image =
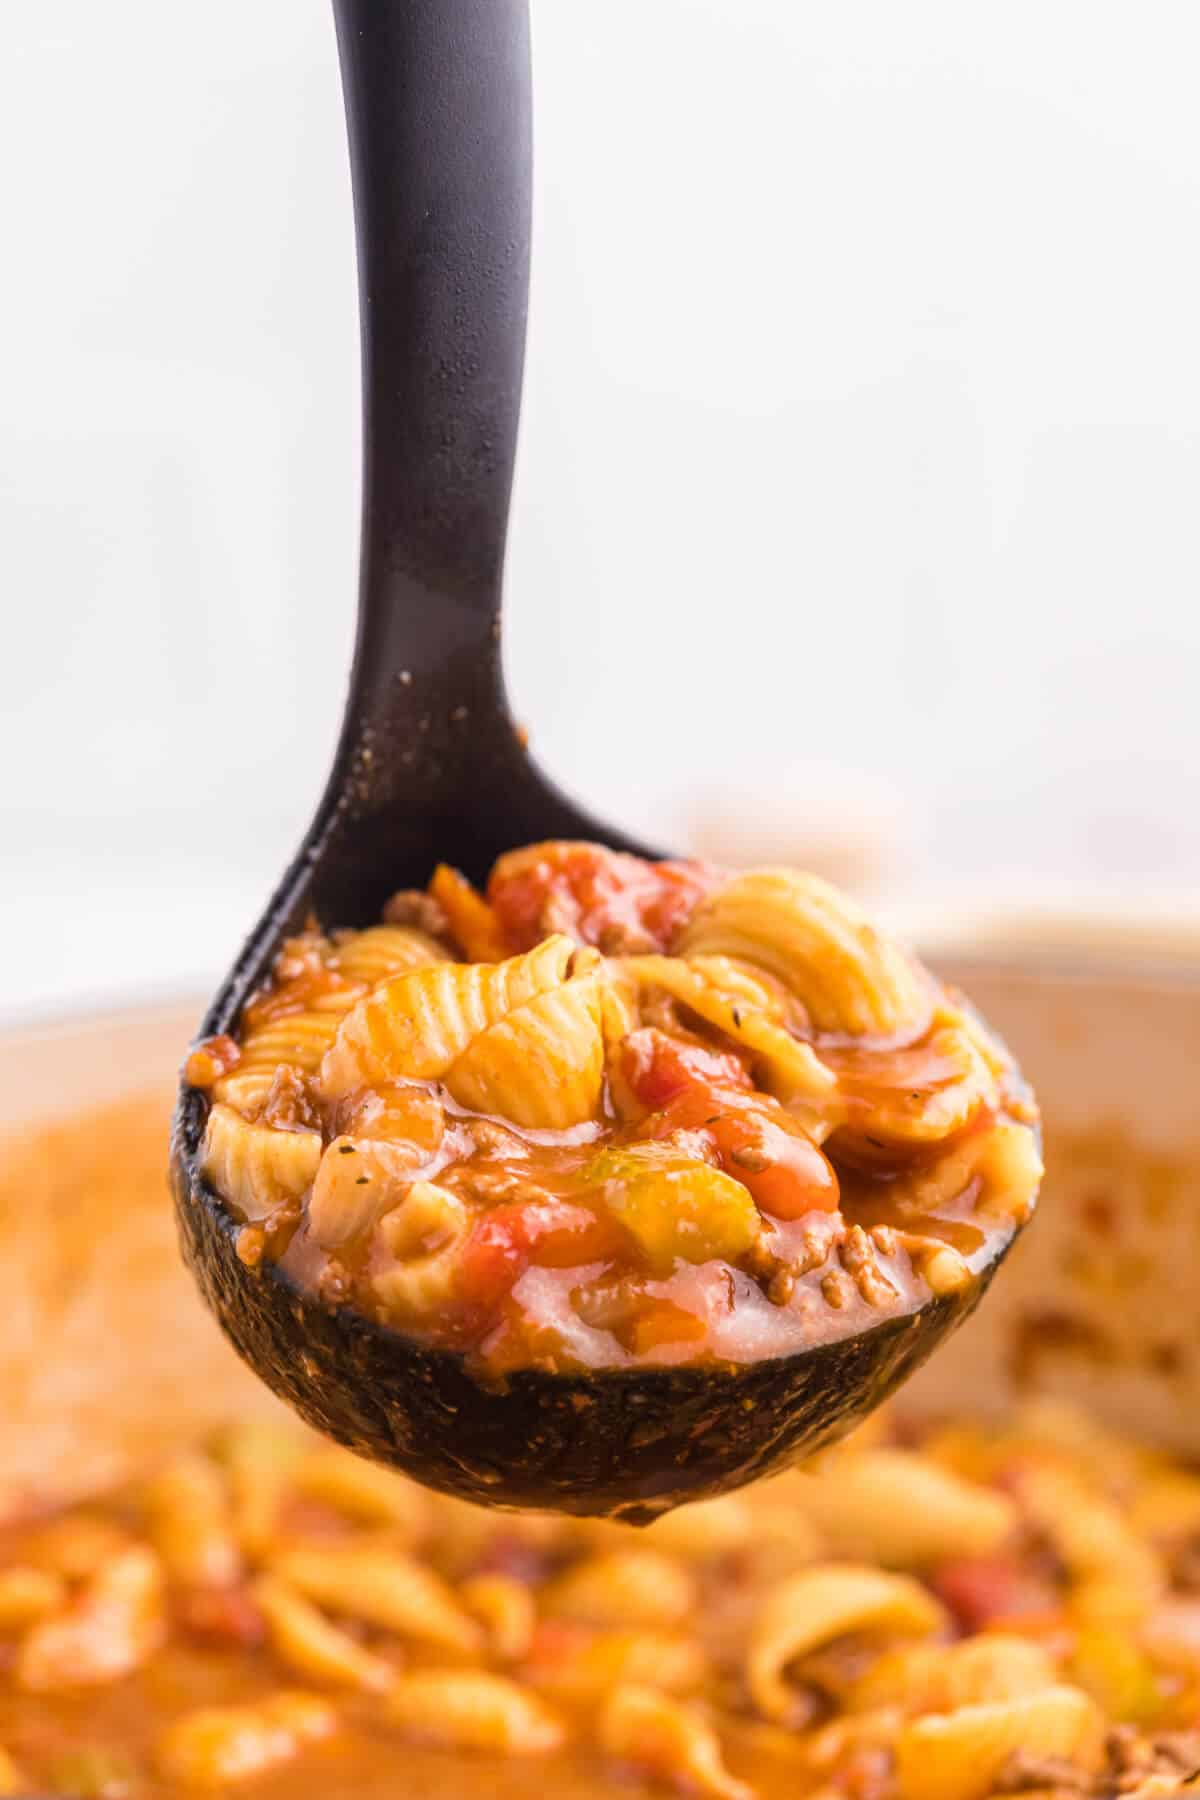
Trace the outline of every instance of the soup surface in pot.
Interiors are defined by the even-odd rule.
[[[218,1792],[263,1800],[306,1793],[332,1800],[526,1795],[532,1781],[549,1800],[677,1792],[746,1800],[817,1794],[825,1800],[967,1800],[1006,1795],[1178,1794],[1200,1763],[1200,1477],[1178,1462],[1041,1404],[994,1428],[951,1417],[915,1432],[879,1419],[812,1470],[677,1512],[643,1531],[606,1522],[484,1512],[429,1493],[283,1423],[234,1417],[105,1494],[63,1510],[50,1502],[56,1469],[12,1499],[0,1535],[0,1791],[142,1799]],[[7,1166],[0,1210],[64,1207],[73,1180],[97,1180],[97,1144],[124,1141],[88,1216],[97,1233],[120,1207],[158,1212],[165,1110],[158,1098],[59,1126]],[[136,1336],[137,1321],[113,1316],[113,1335]]]

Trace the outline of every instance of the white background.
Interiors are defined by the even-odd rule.
[[[603,811],[677,843],[721,814],[763,819],[761,848],[783,855],[836,828],[877,840],[898,883],[974,891],[1098,882],[1143,894],[1200,886],[1198,655],[1200,651],[1200,11],[1188,4],[950,0],[533,0],[537,71],[537,225],[528,391],[509,580],[508,657],[514,697],[546,763]],[[349,189],[333,35],[324,0],[72,0],[22,7],[0,6],[0,577],[5,635],[0,667],[0,1007],[19,1012],[79,995],[182,987],[220,968],[304,826],[332,743],[352,631],[358,468],[356,319]]]

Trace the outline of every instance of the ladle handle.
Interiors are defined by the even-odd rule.
[[[528,0],[334,0],[349,134],[358,242],[363,367],[364,445],[360,621],[346,733],[360,742],[373,721],[386,733],[395,715],[395,682],[435,675],[444,701],[448,657],[466,674],[464,700],[499,701],[499,608],[522,381],[528,289],[531,197],[531,91]]]

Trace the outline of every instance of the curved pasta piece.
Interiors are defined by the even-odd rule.
[[[250,1704],[200,1708],[186,1713],[162,1731],[154,1755],[158,1775],[173,1784],[210,1791],[223,1789],[227,1783],[249,1779],[281,1766],[300,1754],[304,1748],[334,1734],[338,1717],[327,1699],[287,1689]]]
[[[826,1100],[835,1089],[835,1078],[810,1045],[792,1036],[776,1017],[780,1009],[770,990],[724,956],[697,956],[689,958],[648,955],[624,959],[620,965],[642,985],[660,988],[752,1053],[758,1061],[768,1089],[781,1099]]]
[[[486,1114],[492,1114],[528,1128],[565,1129],[598,1116],[604,1073],[604,1047],[601,1023],[600,981],[591,978],[567,982],[516,1008],[477,1037],[444,1075],[446,1088],[461,1105]]]
[[[1048,1395],[1034,1395],[1016,1406],[1010,1427],[1003,1435],[1001,1454],[1010,1470],[1019,1465],[1048,1466],[1069,1471],[1085,1483],[1104,1490],[1124,1492],[1138,1482],[1148,1469],[1162,1462],[1155,1452],[1101,1423],[1098,1419]],[[994,1431],[988,1434],[994,1450],[999,1446]]]
[[[813,1476],[801,1472],[790,1490],[796,1509],[817,1528],[832,1554],[901,1569],[919,1569],[947,1559],[987,1556],[996,1553],[1017,1529],[1018,1509],[1009,1495],[963,1479],[913,1451],[882,1448],[834,1453]]]
[[[1132,1625],[1142,1618],[1162,1595],[1167,1577],[1162,1559],[1156,1550],[1134,1531],[1121,1508],[1091,1486],[1065,1471],[1046,1464],[1022,1469],[1018,1483],[1018,1500],[1026,1514],[1045,1536],[1065,1566],[1073,1586],[1072,1610],[1082,1623]]]
[[[290,1012],[269,1020],[240,1040],[240,1055],[236,1068],[213,1084],[213,1098],[249,1113],[266,1098],[278,1069],[282,1064],[315,1075],[334,1040],[343,1015],[354,1003],[356,995],[352,992],[328,995],[328,1007]]]
[[[170,1579],[190,1587],[230,1587],[241,1575],[242,1559],[235,1535],[233,1517],[223,1475],[208,1457],[194,1453],[180,1455],[150,1479],[143,1493],[152,1540]]]
[[[1045,1169],[1034,1132],[1025,1126],[1002,1120],[976,1130],[937,1159],[890,1182],[887,1201],[893,1214],[928,1217],[974,1190],[973,1211],[985,1217],[1020,1222],[1029,1216]]]
[[[666,1554],[700,1562],[729,1555],[757,1540],[761,1525],[756,1507],[742,1494],[728,1494],[709,1500],[684,1504],[660,1516],[641,1529],[641,1540]],[[624,1547],[628,1541],[628,1527],[606,1519],[589,1518],[576,1521],[577,1532],[587,1543],[605,1547]],[[755,1500],[763,1493],[760,1486]]]
[[[1028,1218],[1044,1173],[1044,1167],[1037,1139],[1033,1131],[1022,1125],[1001,1121],[990,1127],[979,1150],[975,1173],[980,1185],[975,1204],[975,1214],[1020,1222]]]
[[[471,1213],[461,1198],[433,1182],[414,1181],[403,1201],[380,1221],[381,1244],[394,1262],[374,1275],[372,1286],[377,1299],[389,1314],[401,1319],[411,1316],[427,1317],[453,1295],[458,1269],[458,1250],[470,1227]]]
[[[541,1699],[507,1678],[477,1670],[431,1669],[400,1677],[385,1703],[385,1716],[413,1741],[445,1748],[511,1755],[544,1754],[561,1746],[566,1734],[560,1721]]]
[[[260,1575],[250,1590],[265,1618],[272,1649],[279,1660],[308,1678],[331,1685],[381,1693],[389,1688],[396,1674],[392,1665],[369,1650],[347,1631],[332,1623],[293,1586],[274,1574]]]
[[[1004,1084],[1017,1075],[1016,1064],[1001,1041],[994,1037],[961,993],[953,989],[945,989],[939,1011],[946,1022],[954,1025],[968,1037],[983,1060],[994,1080]]]
[[[835,1139],[836,1149],[867,1165],[886,1160],[895,1149],[920,1148],[962,1131],[982,1105],[995,1098],[995,1083],[973,1040],[955,1024],[938,1024],[920,1043],[886,1054],[855,1048],[830,1050],[825,1053],[845,1101],[847,1116]]]
[[[753,1800],[754,1790],[726,1770],[716,1732],[699,1711],[650,1687],[627,1684],[616,1688],[609,1696],[599,1719],[598,1734],[601,1748],[609,1756],[638,1765],[666,1783],[712,1800]]]
[[[606,977],[601,986],[601,1005],[602,1027],[607,1052],[611,1055],[638,1026],[637,983],[623,962],[609,961],[604,964]]]
[[[213,1085],[213,1096],[246,1116],[252,1116],[261,1110],[273,1083],[276,1066],[254,1067],[244,1070],[240,1068],[221,1078]]]
[[[464,1654],[478,1653],[483,1643],[480,1629],[457,1602],[451,1589],[433,1570],[395,1549],[333,1543],[316,1548],[297,1548],[284,1552],[272,1561],[272,1571],[315,1604],[348,1619]]]
[[[41,1620],[28,1631],[20,1643],[12,1673],[18,1688],[28,1693],[41,1693],[109,1683],[130,1674],[160,1648],[166,1629],[164,1581],[160,1560],[149,1548],[136,1547],[121,1551],[98,1567],[66,1611]]]
[[[491,1654],[501,1661],[510,1662],[526,1657],[532,1643],[536,1626],[536,1609],[531,1589],[522,1581],[502,1573],[482,1573],[465,1581],[459,1591],[460,1602],[484,1629]]]
[[[551,1583],[541,1596],[542,1607],[552,1615],[601,1626],[668,1627],[684,1623],[697,1600],[695,1580],[678,1560],[652,1549],[632,1548],[586,1558]]]
[[[264,1221],[279,1209],[301,1201],[316,1179],[321,1160],[321,1137],[319,1131],[279,1129],[251,1122],[227,1104],[216,1104],[210,1110],[201,1151],[201,1172],[223,1199],[235,1206],[248,1222]]]
[[[337,946],[328,959],[329,965],[347,980],[373,987],[387,980],[430,964],[450,960],[450,953],[435,938],[414,926],[378,925],[354,933]]]
[[[315,1076],[335,1040],[340,1022],[362,998],[357,990],[446,959],[449,953],[426,933],[415,928],[382,925],[351,934],[341,946],[323,955],[321,959],[353,986],[330,990],[311,1006],[270,1016],[240,1039],[238,1065],[214,1084],[214,1097],[248,1113],[261,1104],[270,1089],[276,1070],[283,1064]]]
[[[430,1495],[395,1470],[370,1462],[341,1446],[324,1442],[308,1453],[291,1473],[292,1484],[304,1495],[366,1524],[386,1527],[390,1539],[400,1532],[406,1541],[416,1541],[428,1528]]]
[[[900,1730],[896,1745],[896,1771],[900,1800],[984,1800],[993,1793],[1007,1761],[1018,1750],[1033,1758],[1063,1758],[1085,1773],[1097,1773],[1102,1765],[1106,1721],[1093,1700],[1075,1687],[1055,1686],[1025,1697],[963,1707],[945,1715],[931,1715],[911,1721]]]
[[[1058,1684],[1057,1664],[1043,1645],[1015,1634],[996,1631],[952,1645],[918,1645],[884,1653],[842,1698],[853,1711],[869,1711],[896,1705],[909,1714],[946,1713],[974,1704],[1000,1702],[1037,1693]]]
[[[240,1421],[221,1434],[214,1450],[227,1475],[230,1509],[237,1541],[244,1553],[257,1559],[263,1555],[275,1538],[290,1476],[301,1459],[302,1443],[295,1436],[272,1423]]]
[[[323,1152],[306,1211],[310,1235],[324,1250],[338,1249],[374,1226],[383,1215],[399,1203],[415,1169],[427,1160],[428,1152],[420,1146],[341,1136],[333,1140]]]
[[[336,1038],[321,1064],[322,1085],[327,1093],[336,1094],[381,1081],[441,1078],[477,1036],[511,1011],[564,982],[576,947],[564,936],[547,938],[528,953],[500,963],[438,963],[388,981],[354,1006],[338,1027]]]
[[[698,1641],[683,1632],[621,1629],[606,1629],[583,1635],[578,1642],[555,1643],[552,1652],[540,1658],[535,1654],[522,1669],[523,1678],[554,1695],[577,1702],[598,1701],[621,1683],[632,1683],[674,1693],[688,1693],[702,1686],[709,1672],[708,1660]]]
[[[638,983],[633,973],[621,961],[611,960],[605,965],[607,978],[601,985],[601,1018],[609,1099],[618,1119],[637,1120],[643,1116],[645,1110],[631,1087],[623,1053],[624,1041],[643,1023],[640,1011]]]
[[[932,1637],[948,1623],[945,1611],[926,1589],[911,1578],[851,1564],[821,1564],[788,1577],[768,1598],[753,1623],[747,1663],[748,1687],[757,1710],[772,1722],[785,1723],[795,1714],[796,1692],[785,1676],[790,1664],[849,1633],[915,1638]]]
[[[748,961],[775,974],[802,1003],[816,1031],[841,1035],[907,1039],[918,1035],[930,1018],[930,987],[902,950],[876,931],[854,903],[820,878],[781,868],[760,868],[739,875],[698,907],[673,947],[678,956],[723,955]]]
[[[328,997],[331,1003],[328,1007],[292,1011],[272,1019],[243,1037],[238,1071],[260,1067],[274,1068],[281,1063],[287,1063],[308,1073],[315,1072],[335,1036],[343,1015],[354,1002],[354,994],[333,994]]]
[[[444,1107],[437,1093],[423,1086],[383,1084],[363,1092],[349,1112],[339,1109],[338,1118],[345,1134],[356,1139],[366,1139],[415,1146],[427,1157],[432,1157],[441,1146],[445,1131]]]
[[[674,1554],[701,1561],[727,1555],[747,1545],[753,1537],[755,1524],[753,1509],[743,1495],[730,1494],[681,1506],[655,1520],[643,1530],[655,1546]]]

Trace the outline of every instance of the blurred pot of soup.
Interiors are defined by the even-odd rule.
[[[1139,927],[1137,920],[1038,921],[1025,916],[991,921],[983,934],[956,919],[927,924],[917,933],[922,952],[949,981],[962,984],[1020,1057],[1043,1106],[1048,1170],[1038,1216],[976,1317],[903,1393],[905,1412],[1001,1412],[1016,1398],[1047,1394],[1083,1405],[1103,1421],[1180,1451],[1200,1449],[1200,1340],[1193,1301],[1200,1267],[1195,1222],[1200,1216],[1200,1135],[1192,1072],[1200,1063],[1200,939],[1177,925],[1169,935]],[[0,1502],[27,1488],[69,1495],[101,1487],[234,1414],[274,1412],[277,1404],[237,1360],[204,1310],[178,1258],[165,1176],[167,1127],[177,1066],[201,1010],[199,1001],[164,1005],[0,1034],[0,1255],[7,1301],[0,1317],[0,1390],[6,1426]]]

